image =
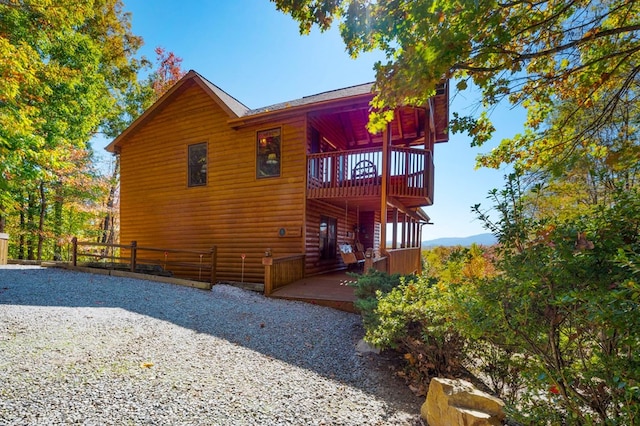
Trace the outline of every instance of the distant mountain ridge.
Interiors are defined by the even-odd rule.
[[[497,243],[496,237],[490,233],[485,233],[464,237],[459,237],[441,238],[424,241],[422,243],[422,247],[425,248],[440,246],[461,246],[465,247],[470,246],[475,243],[476,244],[486,246],[490,246]]]

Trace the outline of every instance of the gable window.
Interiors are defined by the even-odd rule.
[[[256,174],[257,178],[270,177],[276,177],[280,176],[281,157],[281,128],[275,128],[257,132],[257,145]]]
[[[319,237],[319,243],[320,259],[325,260],[331,260],[336,258],[336,247],[337,225],[337,219],[324,216],[321,216],[320,220]]]
[[[207,184],[207,169],[208,165],[207,152],[207,142],[194,144],[188,146],[188,187],[203,186]]]

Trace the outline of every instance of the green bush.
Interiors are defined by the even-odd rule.
[[[425,390],[430,378],[435,375],[450,377],[466,374],[463,365],[467,340],[459,331],[456,324],[464,313],[459,310],[456,300],[462,284],[467,278],[493,269],[485,257],[485,251],[476,246],[469,249],[459,247],[454,249],[437,248],[424,253],[425,271],[421,276],[399,277],[378,272],[359,278],[356,293],[356,304],[362,313],[366,332],[365,339],[378,347],[394,349],[404,354],[408,364],[407,373],[414,387]]]
[[[377,326],[368,328],[365,336],[366,340],[377,346],[397,349],[406,354],[406,358],[417,373],[415,378],[424,382],[434,375],[451,377],[461,373],[461,357],[464,353],[465,339],[457,332],[455,324],[458,313],[452,305],[451,293],[434,285],[428,277],[423,276],[401,284],[379,299],[375,313],[377,317]]]
[[[512,417],[525,424],[593,424],[630,425],[637,424],[640,417],[640,294],[637,279],[637,254],[640,250],[640,198],[635,190],[616,191],[613,203],[587,208],[580,214],[565,219],[537,218],[524,214],[524,204],[513,203],[514,195],[507,190],[498,206],[502,219],[499,229],[500,247],[497,258],[498,275],[477,281],[474,292],[462,303],[470,319],[463,327],[478,340],[518,355],[514,359],[521,371],[522,386],[512,407]]]
[[[506,401],[510,418],[526,425],[577,424],[635,425],[640,418],[640,262],[640,196],[635,189],[616,192],[612,203],[588,209],[572,217],[556,218],[527,216],[508,191],[498,207],[502,220],[498,229],[499,247],[488,249],[479,247],[439,249],[425,253],[426,269],[421,276],[408,279],[392,278],[380,273],[360,279],[358,295],[366,329],[366,340],[379,347],[396,349],[405,354],[415,386],[424,391],[432,375],[460,377],[470,372],[489,389]]]
[[[399,285],[406,279],[399,274],[390,275],[371,268],[366,274],[360,275],[354,275],[358,278],[352,285],[354,288],[354,292],[356,299],[354,305],[361,314],[365,328],[367,329],[375,327],[378,323],[378,317],[375,311],[377,307],[379,297],[386,294]]]

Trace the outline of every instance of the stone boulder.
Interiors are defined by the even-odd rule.
[[[505,418],[503,401],[477,389],[470,383],[466,381],[441,378],[432,378],[430,383],[426,400],[421,409],[421,417],[427,421],[429,426],[470,426],[501,425]]]

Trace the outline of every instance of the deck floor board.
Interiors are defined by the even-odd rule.
[[[311,276],[300,280],[278,289],[271,293],[271,297],[292,300],[306,301],[311,303],[334,307],[338,309],[353,311],[353,302],[355,301],[354,288],[348,285],[349,282],[355,282],[356,278],[348,274],[347,271],[339,271],[326,274]]]

